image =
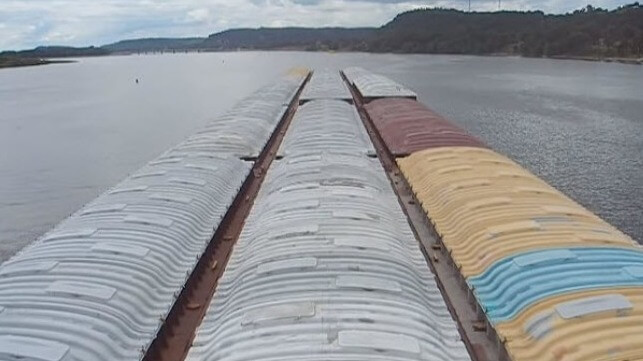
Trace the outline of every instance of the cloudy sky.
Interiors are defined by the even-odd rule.
[[[423,1],[405,0],[0,0],[0,50],[31,48],[38,45],[72,45],[76,46],[101,45],[122,39],[142,37],[168,37],[201,36],[234,27],[282,26],[291,25],[318,26],[378,26],[390,20],[399,12],[419,7],[436,6],[465,9],[469,0],[427,0]],[[541,10],[550,13],[560,13],[583,7],[588,3],[597,6],[611,8],[635,1],[609,0],[501,0],[502,9]],[[498,8],[498,0],[471,0],[473,10],[492,11]]]

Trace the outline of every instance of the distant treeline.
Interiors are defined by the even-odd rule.
[[[15,51],[6,51],[0,53],[0,57],[9,58],[13,57],[24,58],[56,58],[71,57],[94,56],[109,55],[110,51],[106,49],[92,46],[88,47],[80,48],[60,46],[42,46],[31,50]]]
[[[22,58],[11,56],[0,56],[0,68],[17,67],[30,66],[41,65],[45,65],[50,63],[49,61],[38,58]]]
[[[399,15],[391,22],[380,29],[376,37],[369,42],[368,49],[375,52],[472,54],[492,54],[497,53],[539,57],[544,56],[631,57],[641,57],[643,53],[643,9],[638,2],[610,11],[590,6],[566,15],[546,15],[541,12],[522,12],[468,13],[454,10],[432,9],[411,11]]]
[[[373,28],[315,28],[288,27],[282,28],[233,29],[213,34],[205,38],[171,39],[139,39],[122,41],[102,47],[112,52],[137,52],[198,50],[213,51],[246,50],[272,50],[283,49],[306,50],[326,50],[333,49],[352,50],[361,42],[371,39],[377,29]]]
[[[268,50],[282,49],[358,51],[410,53],[459,54],[504,54],[540,57],[566,56],[599,58],[606,57],[640,58],[643,52],[643,8],[638,2],[610,11],[590,6],[566,15],[547,15],[540,11],[530,12],[506,11],[489,13],[467,12],[450,9],[423,9],[406,12],[399,15],[389,23],[379,28],[359,28],[355,29],[335,28],[278,28],[236,29],[213,34],[206,38],[176,39],[146,39],[125,41],[105,46],[107,50],[117,52],[161,51],[166,50],[194,50],[219,51],[243,49]]]
[[[49,60],[52,58],[61,58],[108,55],[112,52],[106,49],[94,47],[79,48],[59,46],[52,46],[50,47],[38,47],[32,50],[14,51],[10,51],[0,52],[0,68],[18,67],[50,64],[55,63],[63,63],[69,61],[53,60]]]
[[[379,28],[279,28],[235,29],[213,34],[205,38],[158,38],[126,40],[96,48],[40,47],[30,51],[0,53],[0,56],[48,58],[53,57],[105,55],[115,53],[136,53],[166,51],[219,51],[242,50],[323,50],[447,54],[503,54],[536,57],[638,58],[643,57],[643,8],[638,2],[610,11],[590,6],[564,15],[547,15],[540,11],[528,12],[507,11],[482,13],[478,12],[466,12],[450,9],[420,9],[400,14],[387,24]]]

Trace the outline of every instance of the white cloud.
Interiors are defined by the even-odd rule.
[[[127,38],[142,37],[203,36],[232,27],[284,26],[378,26],[390,20],[399,12],[423,6],[437,6],[463,9],[467,7],[468,0],[285,0],[0,0],[0,49],[16,49],[33,47],[37,45],[99,45]],[[597,6],[613,8],[629,1],[615,0],[501,0],[503,9],[520,10],[532,10],[541,9],[547,12],[565,12],[585,6],[588,1]],[[480,11],[492,11],[497,9],[497,0],[472,0],[472,9]]]
[[[198,22],[196,23],[209,22],[211,19],[211,14],[209,9],[205,8],[199,8],[189,11],[187,14],[188,20],[191,21]]]
[[[11,47],[13,44],[22,42],[24,38],[25,39],[31,38],[31,34],[35,31],[35,27],[31,25],[23,24],[7,23],[3,23],[0,27],[0,49],[7,48]]]

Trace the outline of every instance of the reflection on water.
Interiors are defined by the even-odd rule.
[[[81,59],[78,63],[0,70],[0,261],[5,259],[100,193],[228,108],[241,98],[295,66],[339,69],[346,66],[359,65],[392,77],[417,91],[422,101],[482,138],[497,150],[510,156],[638,240],[643,238],[643,67],[626,65],[532,59],[442,56],[248,52],[135,56]]]

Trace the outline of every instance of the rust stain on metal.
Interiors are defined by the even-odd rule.
[[[501,361],[510,360],[506,350],[497,339],[489,336],[485,333],[474,331],[474,324],[480,320],[478,306],[473,297],[470,297],[466,283],[443,246],[439,237],[425,214],[398,166],[395,159],[396,153],[392,153],[385,145],[384,140],[374,124],[365,108],[364,102],[359,93],[342,74],[353,96],[359,114],[377,150],[378,156],[388,176],[399,202],[420,245],[428,265],[436,276],[436,280],[450,312],[457,323],[459,331],[473,361]],[[370,102],[374,102],[403,99],[383,99]],[[408,149],[403,149],[399,154],[407,154]],[[440,263],[440,257],[446,261]],[[404,100],[411,102],[415,100]]]
[[[478,332],[482,332],[486,331],[487,327],[486,326],[486,322],[482,321],[477,321],[472,324],[474,331]]]
[[[480,344],[473,344],[472,347],[473,352],[475,355],[475,359],[479,361],[492,361],[488,356],[487,354],[484,346]]]
[[[195,310],[200,308],[201,306],[201,304],[197,303],[190,303],[185,307],[190,310]]]
[[[288,109],[273,133],[269,141],[256,161],[252,170],[220,224],[213,237],[184,286],[156,337],[144,355],[143,361],[181,361],[185,359],[194,339],[195,333],[203,318],[208,308],[201,305],[209,305],[216,288],[219,279],[223,273],[229,257],[243,227],[265,175],[262,169],[267,169],[272,162],[295,112],[301,92],[310,79],[310,72],[289,105]]]

